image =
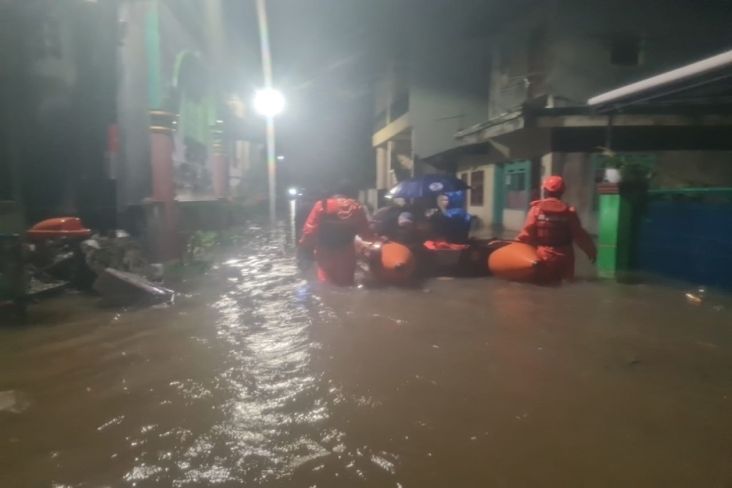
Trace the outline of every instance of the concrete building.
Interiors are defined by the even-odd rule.
[[[466,2],[464,10],[447,7],[445,11],[430,12],[444,23],[434,24],[426,23],[405,28],[399,49],[384,61],[382,74],[374,85],[375,123],[372,141],[375,156],[376,172],[375,188],[379,196],[403,178],[439,170],[422,162],[435,155],[458,146],[455,133],[486,119],[488,115],[488,86],[485,82],[489,73],[489,54],[485,47],[485,35],[469,35],[459,27],[467,24],[472,10],[467,5],[477,2]],[[377,206],[378,195],[372,191],[369,200],[370,205]]]
[[[505,10],[502,21],[486,29],[487,35],[473,40],[475,50],[443,58],[432,56],[431,45],[412,44],[412,59],[429,58],[436,72],[446,59],[458,64],[487,59],[490,63],[483,76],[470,79],[471,86],[485,87],[485,94],[472,98],[473,92],[457,84],[452,87],[466,95],[456,97],[430,93],[429,100],[451,100],[447,105],[418,117],[419,89],[414,85],[424,80],[411,78],[409,116],[400,133],[411,130],[412,157],[419,160],[415,168],[432,168],[457,174],[471,185],[467,209],[477,217],[479,232],[489,234],[520,229],[530,201],[540,196],[540,180],[551,174],[563,174],[568,180],[567,200],[576,205],[589,231],[597,232],[597,205],[596,182],[602,178],[603,148],[607,146],[640,164],[653,168],[654,185],[723,185],[731,183],[729,171],[732,147],[725,136],[732,121],[724,104],[688,106],[638,106],[619,114],[596,113],[587,106],[587,99],[602,92],[729,48],[730,11],[721,5],[706,4],[703,9],[689,2],[556,0],[552,2],[536,2]],[[437,128],[437,122],[459,113],[465,116],[449,142]],[[432,127],[430,143],[436,143],[426,151],[419,146],[420,127]],[[387,151],[380,160],[383,169],[394,163]],[[374,146],[378,148],[390,138],[374,137]],[[462,82],[468,70],[458,65],[457,73]],[[382,188],[388,186],[384,179],[377,181]],[[471,106],[463,110],[456,100]]]
[[[117,81],[115,72],[117,31],[116,0],[104,2],[28,0],[20,2],[0,2],[0,105],[3,109],[0,118],[0,232],[19,232],[38,220],[67,213],[81,215],[93,225],[100,225],[114,210],[114,193],[109,184],[108,166],[105,157],[108,141],[108,129],[114,123],[116,112],[114,96]]]
[[[222,1],[168,0],[105,1],[71,0],[25,0],[21,2],[0,2],[0,104],[4,109],[0,118],[0,232],[17,232],[44,218],[76,214],[91,228],[103,230],[124,225],[136,231],[144,208],[162,197],[155,187],[156,176],[167,175],[165,198],[189,207],[200,201],[216,202],[250,192],[252,169],[263,169],[260,120],[248,114],[243,102],[231,96],[239,90],[230,60],[236,58],[243,71],[257,71],[259,61],[246,63],[230,53]],[[154,157],[172,167],[155,172]]]
[[[124,217],[122,224],[144,236],[154,255],[162,259],[174,258],[179,254],[188,232],[201,228],[222,228],[230,218],[226,201],[246,191],[252,171],[263,169],[264,163],[259,142],[260,120],[255,124],[233,86],[233,55],[228,42],[224,6],[220,0],[201,2],[190,0],[143,0],[121,3],[118,14],[125,31],[118,48],[120,81],[117,96],[120,149],[114,169],[118,193],[118,209]],[[244,69],[255,70],[253,63]]]

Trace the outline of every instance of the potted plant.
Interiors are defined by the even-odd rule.
[[[647,165],[634,160],[624,160],[620,168],[621,178],[624,183],[631,185],[647,185],[653,175],[652,169]]]
[[[622,170],[625,163],[624,157],[605,147],[600,147],[603,156],[604,176],[603,181],[608,183],[619,184],[623,179],[623,174]]]

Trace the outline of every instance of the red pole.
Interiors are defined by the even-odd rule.
[[[150,135],[152,186],[152,199],[156,207],[158,224],[155,228],[155,252],[160,260],[169,260],[179,257],[179,246],[176,238],[178,221],[175,191],[173,160],[174,143],[172,135],[175,122],[175,114],[162,111],[150,111]]]

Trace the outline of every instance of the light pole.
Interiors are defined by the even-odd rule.
[[[256,111],[266,119],[266,142],[267,158],[268,180],[269,204],[269,214],[270,220],[273,224],[276,219],[276,148],[274,118],[284,110],[285,104],[285,99],[281,92],[270,87],[256,91],[253,104]]]
[[[266,118],[266,133],[269,203],[269,212],[270,222],[274,225],[276,218],[276,162],[274,117],[282,112],[285,107],[285,99],[281,92],[273,88],[273,81],[271,52],[269,42],[269,30],[265,0],[257,0],[256,4],[260,37],[260,45],[264,84],[264,88],[255,92],[254,103],[255,110]]]

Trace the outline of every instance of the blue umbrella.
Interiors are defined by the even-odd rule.
[[[402,181],[389,191],[388,197],[393,198],[402,198],[409,199],[435,196],[443,193],[448,193],[467,190],[470,187],[462,180],[449,175],[437,174],[431,174]]]

